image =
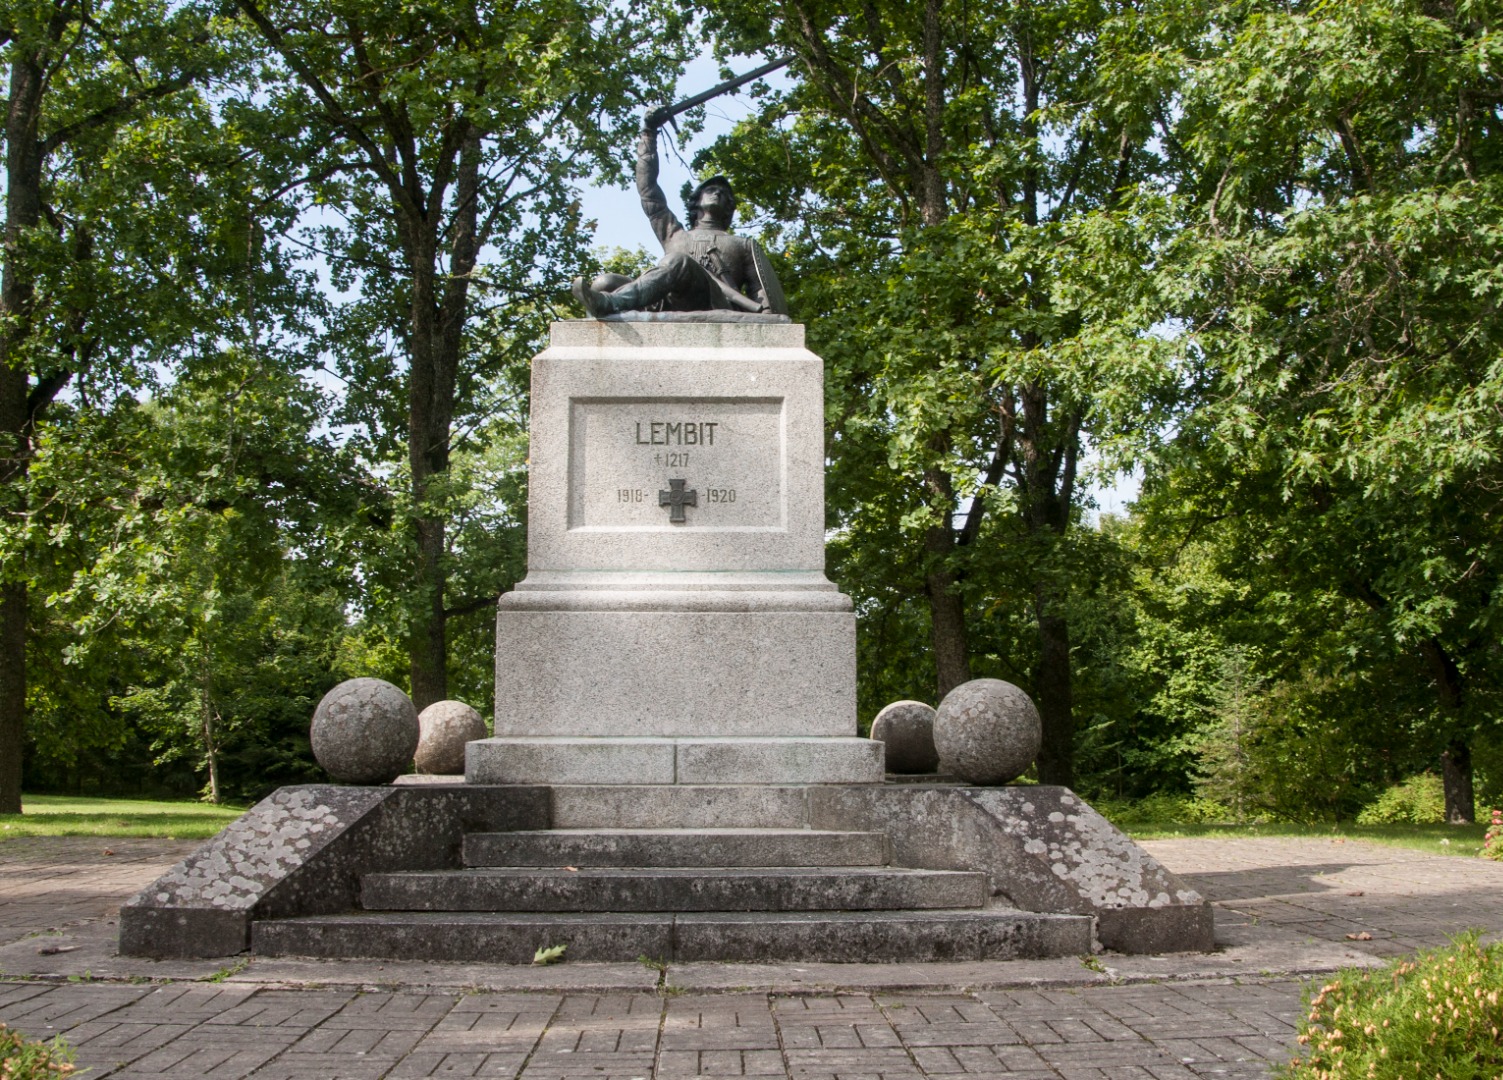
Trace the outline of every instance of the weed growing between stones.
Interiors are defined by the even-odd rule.
[[[1485,835],[1483,846],[1479,854],[1483,857],[1503,862],[1503,810],[1493,809],[1491,813],[1491,823]]]
[[[214,983],[222,983],[231,977],[240,973],[249,968],[250,958],[246,957],[238,960],[218,970],[204,979],[205,982]]]
[[[1413,959],[1391,963],[1381,971],[1344,970],[1308,998],[1308,1011],[1297,1039],[1307,1052],[1274,1074],[1285,1080],[1496,1080],[1503,1074],[1503,943],[1480,947],[1473,932],[1446,947],[1421,953]]]
[[[18,1033],[0,1023],[0,1080],[47,1080],[71,1075],[76,1067],[71,1063],[72,1051],[59,1038],[48,1042],[35,1042],[26,1040]]]

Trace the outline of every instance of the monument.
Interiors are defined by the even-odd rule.
[[[638,150],[639,192],[666,256],[642,277],[574,282],[589,318],[557,322],[533,367],[527,576],[497,602],[495,736],[467,743],[464,783],[282,788],[122,908],[121,951],[149,956],[300,955],[526,963],[538,948],[567,944],[569,960],[897,961],[1080,955],[1100,946],[1132,952],[1210,948],[1211,908],[1066,788],[885,782],[882,743],[857,736],[855,624],[851,603],[824,574],[823,364],[785,312],[775,273],[755,244],[728,232],[734,195],[722,177],[705,182],[690,197],[688,229],[669,213],[656,181],[656,134],[663,112],[650,117]]]

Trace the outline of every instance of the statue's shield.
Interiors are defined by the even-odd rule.
[[[775,314],[788,315],[789,311],[786,299],[777,276],[766,254],[758,242],[752,241],[752,249],[754,265],[762,287],[763,295],[769,311]]]

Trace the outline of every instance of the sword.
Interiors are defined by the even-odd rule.
[[[696,106],[788,65],[795,57],[789,56],[767,63],[747,73],[727,81],[675,104],[662,106],[648,113],[644,118],[644,128],[658,129],[678,115]]]

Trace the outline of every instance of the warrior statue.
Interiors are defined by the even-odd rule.
[[[670,209],[658,182],[657,136],[662,125],[680,106],[648,113],[639,138],[636,177],[641,204],[665,253],[657,265],[635,280],[616,274],[600,274],[591,283],[576,277],[572,291],[591,316],[598,319],[626,311],[722,311],[787,315],[787,307],[779,281],[761,247],[753,239],[735,236],[728,231],[737,205],[728,179],[717,175],[701,183],[690,195],[687,206],[688,228],[684,227]]]

